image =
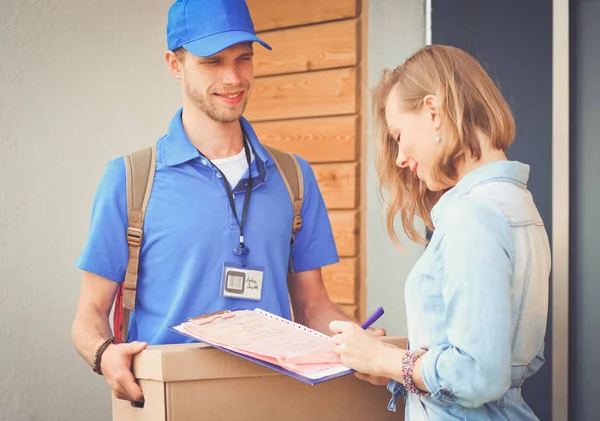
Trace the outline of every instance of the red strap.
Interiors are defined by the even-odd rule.
[[[124,283],[120,283],[115,299],[114,309],[113,316],[113,322],[114,338],[119,341],[124,341],[124,337],[123,339],[122,336],[124,318],[123,295]]]

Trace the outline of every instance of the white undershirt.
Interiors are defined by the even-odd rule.
[[[219,159],[213,159],[212,163],[224,173],[232,188],[235,188],[237,184],[240,180],[248,168],[245,150],[243,147],[242,149],[237,155]],[[252,148],[250,148],[251,162],[253,161],[254,155],[252,152]]]

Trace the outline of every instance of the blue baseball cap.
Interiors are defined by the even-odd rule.
[[[268,44],[256,36],[253,22],[245,0],[176,0],[169,9],[167,28],[167,39],[168,49],[172,51],[182,46],[195,56],[202,57],[211,56],[233,45],[245,42],[258,42],[266,48],[272,50]]]

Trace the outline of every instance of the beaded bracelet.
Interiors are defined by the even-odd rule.
[[[109,345],[116,342],[115,337],[111,337],[107,339],[96,349],[94,356],[94,362],[92,367],[93,371],[99,374],[100,375],[102,375],[101,366],[100,368],[101,359],[102,355],[106,349]]]
[[[417,395],[424,396],[429,394],[418,389],[414,384],[412,379],[412,375],[415,363],[418,358],[423,355],[427,351],[424,349],[420,349],[415,351],[407,351],[404,355],[402,361],[402,371],[401,382],[405,389],[409,392]]]

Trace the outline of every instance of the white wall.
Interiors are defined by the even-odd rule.
[[[405,250],[399,252],[392,244],[385,227],[385,211],[379,200],[377,189],[377,177],[374,165],[373,148],[370,146],[368,155],[367,186],[367,313],[371,312],[378,306],[384,306],[385,314],[377,325],[386,328],[390,335],[407,335],[404,299],[404,282],[414,263],[422,254],[424,247],[412,243],[405,237],[400,224],[395,225]],[[369,6],[368,57],[368,86],[370,90],[378,83],[383,68],[395,68],[414,52],[425,45],[425,0],[370,0]],[[420,222],[419,231],[425,233],[424,223]],[[372,135],[372,123],[369,116],[369,135]]]
[[[0,405],[0,420],[20,421],[31,420],[110,420],[110,395],[103,378],[94,374],[77,355],[72,345],[69,332],[80,289],[80,273],[73,265],[86,237],[94,191],[108,159],[150,144],[163,134],[179,104],[177,84],[170,78],[163,60],[166,17],[170,0],[105,0],[98,2],[67,0],[0,1]]]

